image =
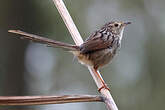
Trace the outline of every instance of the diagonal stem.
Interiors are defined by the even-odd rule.
[[[70,33],[72,37],[76,44],[76,45],[80,45],[84,42],[83,41],[78,31],[78,30],[75,25],[65,5],[62,0],[53,0],[53,1],[57,8],[62,18]],[[102,88],[104,89],[100,89],[102,90],[100,91],[102,95],[106,98],[106,101],[105,102],[108,110],[118,110],[118,109],[109,91],[109,90]],[[95,74],[95,69],[90,67],[88,67],[89,70],[93,78],[94,79],[97,86],[99,88],[103,86],[102,82],[99,77]],[[101,76],[100,74],[99,76]],[[99,71],[98,72],[99,74]]]
[[[78,30],[71,17],[65,5],[62,0],[53,0],[54,4],[55,4],[57,9],[58,9],[58,11],[60,14],[64,22],[67,27],[67,28],[69,31],[73,39],[76,44],[77,45],[81,45],[83,42],[83,40]]]

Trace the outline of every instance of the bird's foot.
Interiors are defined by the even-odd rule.
[[[98,88],[99,93],[103,88],[109,90],[111,89],[107,86],[108,85],[104,83],[102,87]]]

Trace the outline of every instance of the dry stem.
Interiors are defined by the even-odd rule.
[[[103,102],[104,98],[100,96],[88,95],[65,95],[63,96],[0,96],[0,106],[17,105],[35,105],[52,104],[60,104],[67,103],[84,102]]]
[[[78,30],[75,25],[66,7],[65,6],[65,5],[62,0],[53,0],[53,1],[57,8],[60,14],[68,29],[71,34],[71,35],[73,39],[77,45],[81,45],[83,42],[83,41],[78,31]],[[105,102],[108,110],[118,110],[118,109],[109,91],[108,90],[103,88],[104,89],[100,89],[102,90],[100,91],[102,95],[106,98],[106,101]],[[93,68],[89,67],[88,68],[93,78],[94,79],[97,86],[99,88],[103,86],[101,82],[97,76],[94,72],[95,72]]]

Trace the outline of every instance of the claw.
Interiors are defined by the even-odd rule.
[[[97,90],[100,92],[102,88],[103,90],[103,88],[109,90],[111,89],[105,84]]]

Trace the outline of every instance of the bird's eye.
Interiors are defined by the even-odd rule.
[[[120,25],[118,24],[114,24],[115,27],[118,27]]]

